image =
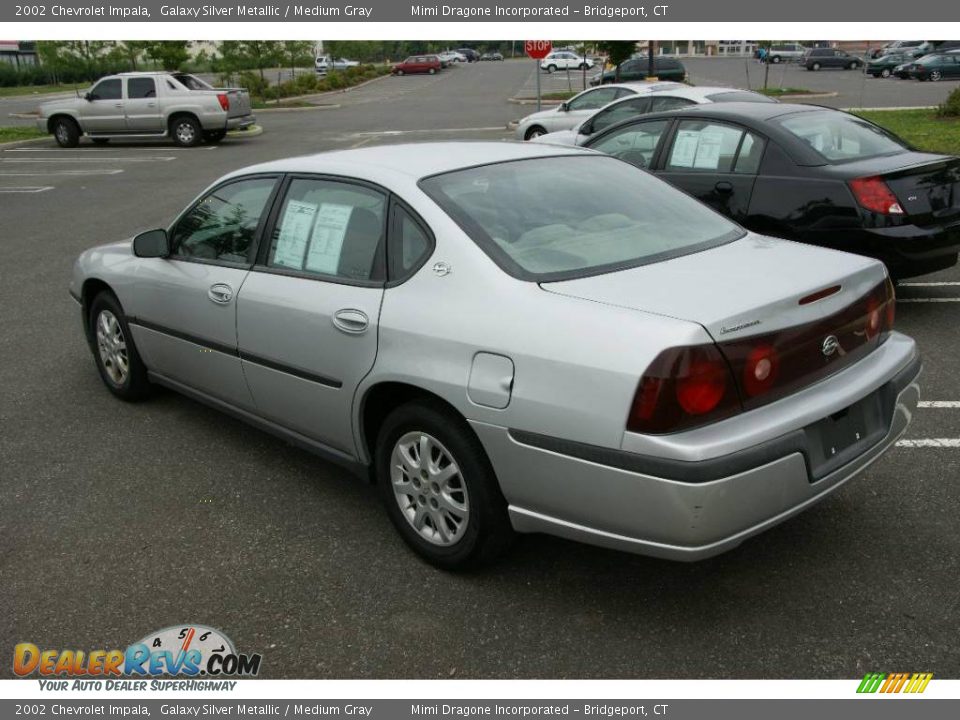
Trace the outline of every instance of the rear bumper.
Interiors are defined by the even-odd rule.
[[[244,116],[227,118],[226,127],[228,131],[233,130],[237,130],[252,126],[256,123],[256,117],[252,114]]]
[[[530,444],[530,437],[484,423],[472,423],[492,462],[509,505],[510,518],[517,532],[542,532],[605,547],[674,560],[693,561],[717,555],[823,499],[881,456],[905,431],[918,404],[920,363],[913,343],[874,391],[886,395],[886,431],[871,445],[818,478],[811,469],[808,452],[796,435],[804,430],[803,425],[779,439],[782,445],[766,440],[735,454],[741,457],[723,456],[695,462],[675,462],[676,472],[655,463],[657,475],[599,456],[589,459]],[[643,457],[630,452],[605,450],[630,460]]]

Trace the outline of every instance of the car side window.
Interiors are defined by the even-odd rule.
[[[389,277],[392,282],[403,281],[419,268],[433,250],[433,241],[431,236],[421,223],[412,216],[409,212],[399,205],[394,205],[392,225],[389,248]]]
[[[669,154],[666,166],[666,170],[683,171],[728,172],[732,170],[743,131],[731,126],[702,120],[685,120],[680,123]]]
[[[128,99],[156,98],[156,87],[154,78],[150,77],[143,77],[141,78],[132,78],[128,79],[127,94]]]
[[[617,88],[598,88],[598,89],[584,93],[570,102],[566,107],[570,110],[585,110],[598,109],[608,104],[616,98]]]
[[[173,254],[181,258],[211,260],[238,263],[248,263],[248,254],[262,216],[277,180],[272,177],[236,181],[214,189],[181,218],[172,232],[171,243]]]
[[[656,112],[676,109],[695,104],[694,101],[688,99],[675,97],[657,97],[652,99],[651,112]]]
[[[741,143],[734,168],[734,173],[751,174],[758,174],[765,147],[765,143],[762,138],[750,132],[746,132]]]
[[[92,100],[117,100],[122,98],[122,90],[121,79],[117,78],[102,80],[93,87],[90,94]]]
[[[271,268],[286,269],[322,276],[357,281],[383,280],[383,257],[386,199],[382,193],[364,186],[329,180],[299,178],[291,180],[271,236],[267,264]]]
[[[601,138],[595,143],[590,144],[591,148],[605,153],[626,161],[643,168],[648,167],[652,164],[654,154],[661,138],[669,125],[669,120],[656,120],[647,122],[633,124],[615,131]]]
[[[649,112],[651,102],[649,98],[637,98],[620,102],[613,106],[600,111],[594,117],[590,124],[589,130],[591,134],[605,129],[625,119]]]

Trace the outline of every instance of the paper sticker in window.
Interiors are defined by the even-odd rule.
[[[273,264],[298,269],[303,268],[305,254],[310,233],[318,208],[316,204],[293,200],[289,200],[285,209],[274,254]]]
[[[703,132],[700,135],[693,167],[700,169],[717,169],[719,165],[721,145],[723,137],[721,133],[711,132]]]
[[[343,242],[354,206],[331,203],[322,203],[317,215],[306,260],[306,269],[315,272],[330,274],[337,274]]]
[[[693,167],[696,156],[700,131],[680,130],[677,134],[670,160],[671,167]]]

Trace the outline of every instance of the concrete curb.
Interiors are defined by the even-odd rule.
[[[11,141],[0,143],[0,150],[25,144],[28,144],[52,139],[52,135],[45,135],[40,137]]]
[[[264,130],[262,126],[258,125],[254,125],[245,130],[238,130],[228,131],[226,135],[227,138],[249,138],[258,136],[263,134]]]
[[[843,110],[852,112],[859,111],[896,111],[919,110],[935,110],[939,106],[905,106],[901,107],[855,107],[843,108]]]
[[[537,101],[536,98],[529,98],[523,97],[519,98],[515,97],[508,98],[508,102],[520,105],[536,105]],[[565,101],[559,100],[541,100],[541,106],[556,106]]]
[[[326,104],[322,105],[318,105],[291,107],[289,107],[256,108],[253,112],[258,113],[292,112],[306,111],[329,110],[338,109],[342,106],[339,104]]]
[[[828,92],[824,93],[804,93],[775,95],[768,95],[768,97],[779,100],[786,99],[797,99],[801,100],[806,99],[815,99],[830,98],[839,96],[840,92]]]

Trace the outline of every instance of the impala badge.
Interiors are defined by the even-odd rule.
[[[836,353],[840,346],[838,339],[835,335],[829,335],[822,341],[821,350],[824,356],[828,357]]]

